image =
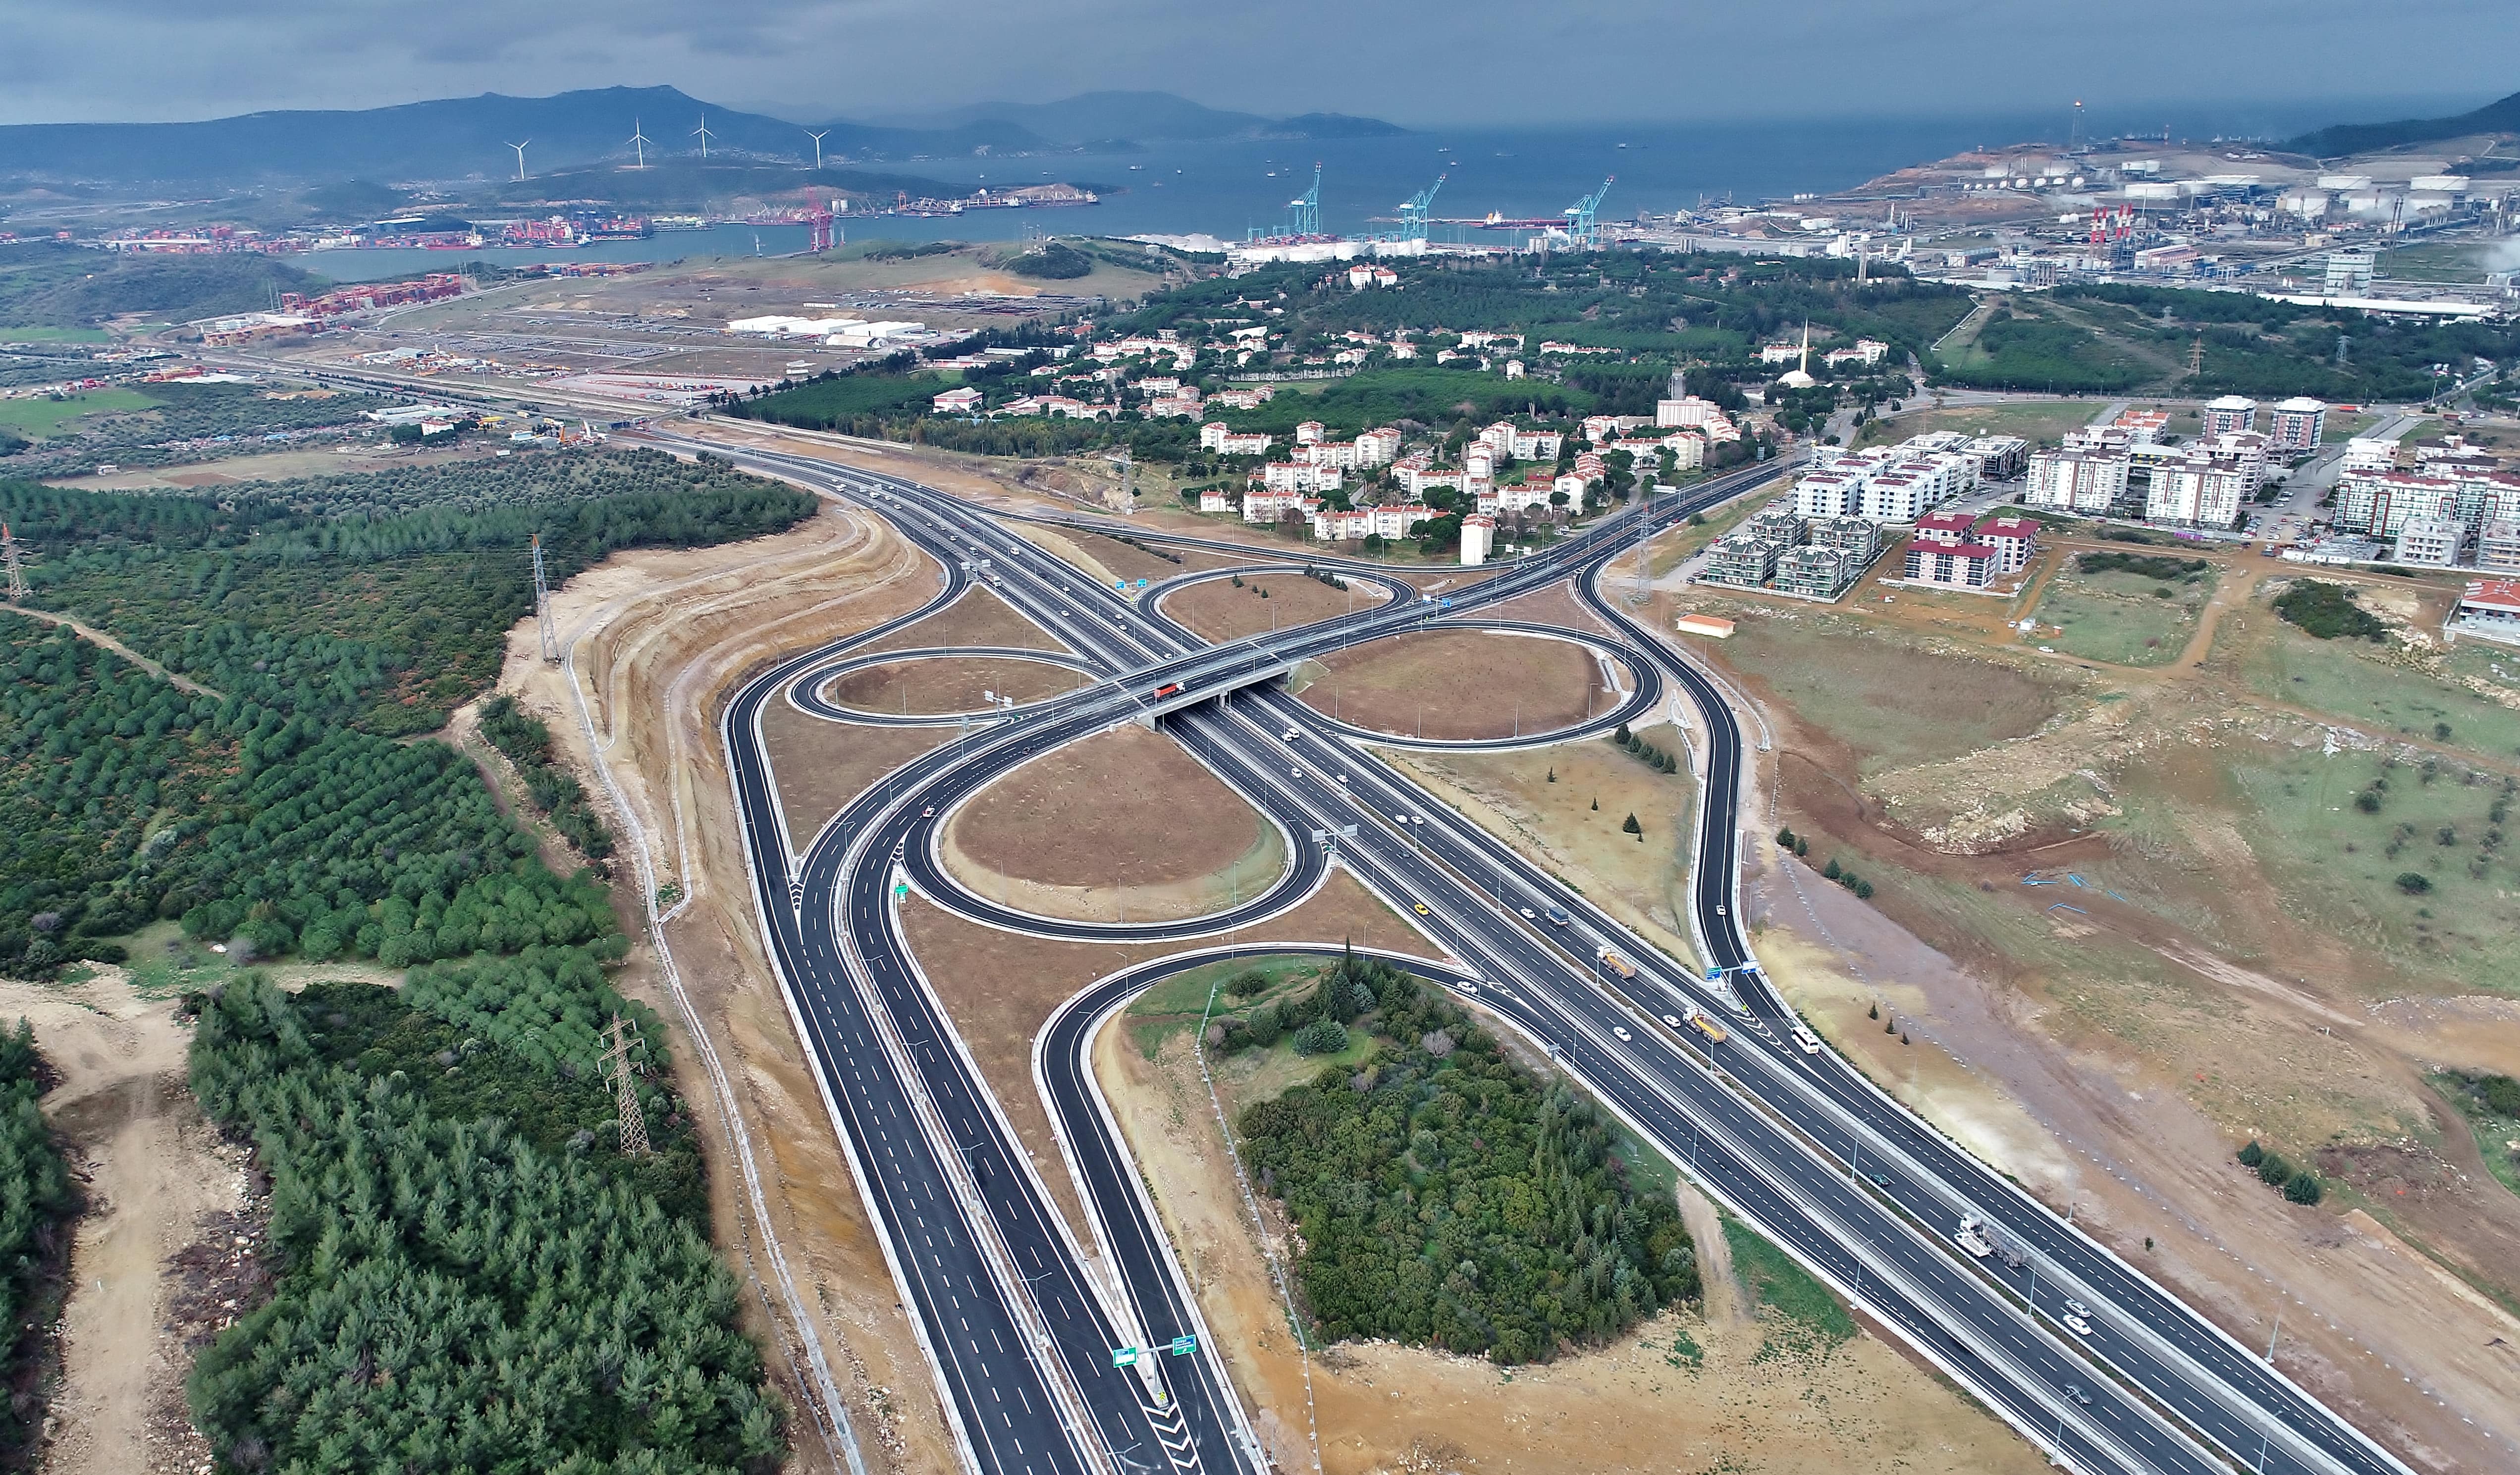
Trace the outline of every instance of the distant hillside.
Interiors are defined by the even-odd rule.
[[[2285,145],[2289,150],[2321,157],[2334,157],[2493,132],[2520,132],[2520,93],[2515,93],[2471,112],[2453,116],[2376,123],[2334,125],[2300,137]]]
[[[107,261],[100,253],[51,242],[31,242],[0,249],[0,326],[81,328],[129,312],[179,322],[270,307],[278,292],[318,291],[328,282],[270,256],[248,254],[139,256]]]
[[[1146,141],[1221,139],[1230,137],[1338,138],[1395,134],[1407,131],[1381,120],[1328,113],[1314,113],[1283,119],[1209,108],[1166,92],[1106,91],[1085,94],[1047,104],[983,103],[936,112],[885,118],[893,126],[917,129],[957,129],[995,123],[1015,127],[1055,142],[1073,144],[1110,140]]]
[[[647,135],[649,159],[698,154],[696,130],[705,116],[710,156],[811,159],[814,145],[801,128],[780,119],[714,106],[668,87],[618,87],[528,99],[490,94],[358,111],[266,112],[198,122],[139,124],[36,124],[0,127],[0,177],[121,181],[283,181],[507,179],[516,169],[511,143],[525,142],[528,173],[631,157],[633,128]],[[825,157],[892,158],[1037,149],[1042,139],[1010,122],[981,121],[934,131],[835,123],[822,143]]]

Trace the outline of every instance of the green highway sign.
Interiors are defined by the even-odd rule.
[[[1196,1349],[1196,1338],[1194,1334],[1186,1334],[1175,1337],[1170,1344],[1170,1354],[1177,1357],[1189,1355]]]
[[[1131,1366],[1138,1362],[1142,1354],[1142,1350],[1134,1347],[1125,1347],[1111,1349],[1112,1366],[1116,1368]]]
[[[908,888],[906,882],[897,880],[895,888],[896,900],[906,898]]]

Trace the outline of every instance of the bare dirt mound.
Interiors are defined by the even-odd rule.
[[[1065,646],[988,590],[973,587],[944,609],[867,646],[868,651],[957,647],[989,647],[1063,650]]]
[[[1208,641],[1221,643],[1274,630],[1284,630],[1382,604],[1386,597],[1378,587],[1351,579],[1345,591],[1292,570],[1284,573],[1248,574],[1199,583],[1165,596],[1160,609]]]
[[[1042,662],[979,657],[935,657],[865,667],[841,677],[827,688],[826,696],[836,705],[873,714],[931,715],[984,710],[989,694],[1025,704],[1064,693],[1090,682],[1089,676],[1066,668]]]
[[[955,875],[982,895],[1035,914],[1083,919],[1168,918],[1202,915],[1257,893],[1282,873],[1287,857],[1280,831],[1170,738],[1130,724],[1022,766],[983,790],[955,815],[944,833],[944,858]]]
[[[1613,705],[1618,698],[1603,683],[1598,666],[1587,648],[1565,641],[1452,628],[1389,637],[1332,654],[1299,694],[1307,704],[1341,721],[1379,732],[1437,739],[1490,740],[1568,727]]]

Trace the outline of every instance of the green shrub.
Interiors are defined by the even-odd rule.
[[[2419,895],[2429,892],[2432,888],[2432,881],[2422,873],[2414,871],[2399,873],[2394,882],[2402,892],[2410,895]]]
[[[2254,1169],[2263,1161],[2267,1154],[2266,1149],[2253,1138],[2237,1153],[2237,1161],[2244,1166]]]
[[[1336,1019],[1325,1017],[1309,1023],[1295,1033],[1290,1044],[1297,1054],[1312,1055],[1335,1053],[1346,1049],[1348,1042],[1348,1030]]]
[[[2269,1151],[2256,1166],[2256,1171],[2262,1182],[2272,1185],[2280,1185],[2291,1178],[2295,1168],[2280,1153]]]
[[[2272,602],[2278,616],[2317,639],[2354,638],[2380,641],[2385,637],[2386,624],[2359,605],[2350,587],[2314,580],[2298,581]]]
[[[2320,1181],[2315,1173],[2305,1169],[2294,1172],[2285,1182],[2283,1191],[2287,1200],[2296,1204],[2317,1205],[2323,1196],[2323,1188]]]

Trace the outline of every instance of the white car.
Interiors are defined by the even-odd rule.
[[[2065,1326],[2076,1334],[2087,1338],[2092,1335],[2092,1329],[2089,1322],[2080,1316],[2068,1314],[2062,1319]]]
[[[1537,920],[1537,913],[1529,908],[1521,908],[1518,915],[1525,920]]]
[[[1632,1040],[1630,1033],[1622,1026],[1613,1026],[1612,1032],[1615,1038],[1624,1043]]]
[[[1288,729],[1282,734],[1282,740],[1291,743],[1297,741],[1299,738],[1298,730]]]
[[[1667,1013],[1660,1016],[1663,1022],[1670,1028],[1676,1031],[1683,1027],[1683,1021],[1677,1016]]]

